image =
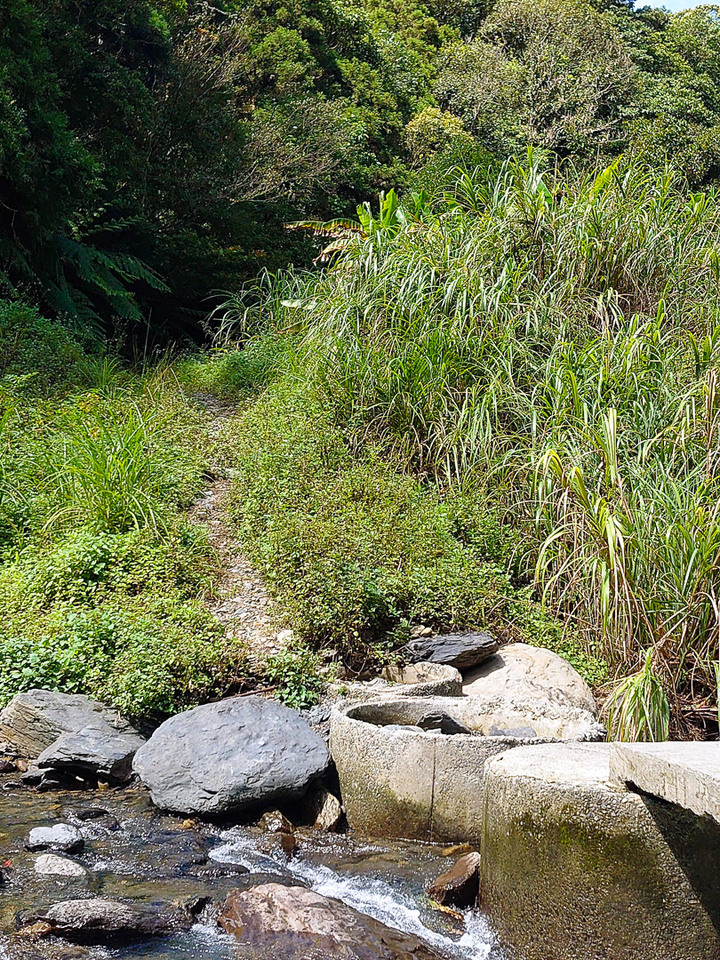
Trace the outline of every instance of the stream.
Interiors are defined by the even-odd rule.
[[[289,861],[274,842],[277,838],[252,826],[226,828],[164,815],[153,807],[144,788],[90,792],[38,792],[19,786],[11,775],[0,778],[0,860],[8,869],[9,878],[0,888],[0,960],[83,960],[140,957],[150,960],[262,960],[256,949],[249,950],[211,924],[198,923],[187,933],[118,949],[75,947],[54,939],[30,945],[13,936],[18,913],[27,916],[55,902],[89,896],[118,897],[150,903],[177,903],[204,896],[221,902],[230,890],[267,881],[303,883],[322,894],[336,899],[397,929],[417,935],[449,957],[461,960],[502,960],[502,955],[482,914],[468,911],[462,922],[430,908],[423,887],[452,864],[453,855],[443,856],[443,847],[409,842],[379,841],[299,829],[296,855]],[[33,867],[37,856],[24,850],[23,842],[32,828],[59,822],[78,825],[85,839],[84,851],[71,857],[90,871],[86,877],[70,878],[38,875]]]

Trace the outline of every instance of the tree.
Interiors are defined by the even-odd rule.
[[[484,23],[478,40],[451,48],[443,61],[436,90],[441,106],[458,113],[470,129],[492,148],[508,153],[528,142],[552,151],[561,156],[588,156],[618,144],[622,134],[622,110],[635,91],[635,68],[619,35],[606,18],[582,0],[500,0]]]

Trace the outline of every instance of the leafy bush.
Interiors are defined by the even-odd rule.
[[[268,658],[264,666],[264,672],[270,682],[278,686],[276,696],[288,706],[298,710],[310,708],[319,701],[323,683],[319,674],[320,662],[318,655],[306,648],[300,648],[286,651]]]
[[[359,669],[375,661],[389,645],[408,639],[410,624],[423,622],[438,628],[480,626],[507,630],[506,609],[514,590],[497,557],[490,560],[478,545],[460,542],[451,502],[444,503],[438,492],[396,472],[369,451],[355,459],[342,436],[328,421],[327,412],[307,390],[280,381],[233,425],[233,507],[245,545],[271,588],[286,606],[295,629],[309,642],[336,645],[350,664]],[[490,534],[488,517],[478,541],[502,542],[502,532]]]
[[[329,455],[313,454],[313,467],[289,479],[266,423],[282,423],[283,413],[261,405],[266,424],[248,420],[247,431],[268,445],[265,454],[255,453],[249,440],[243,451],[259,476],[277,476],[276,485],[262,493],[247,480],[252,521],[265,533],[268,571],[306,598],[304,618],[327,632],[331,623],[355,621],[371,632],[412,615],[444,624],[506,617],[509,584],[535,583],[549,610],[561,615],[596,678],[606,663],[612,678],[635,673],[651,650],[654,671],[671,700],[674,729],[686,731],[715,711],[720,578],[718,457],[718,207],[715,195],[692,194],[672,170],[655,171],[636,161],[617,162],[599,172],[553,171],[531,150],[526,162],[510,161],[495,176],[459,174],[453,190],[431,208],[410,197],[389,222],[383,213],[336,244],[338,262],[320,275],[282,274],[267,293],[278,329],[303,319],[293,364],[315,399],[306,430]],[[422,532],[431,543],[456,494],[441,501],[432,487],[468,490],[440,553],[428,564],[417,548],[421,528],[398,518],[397,503],[440,503]],[[393,478],[391,504],[371,484],[388,478],[372,461],[379,451],[384,460],[425,479],[426,487]],[[287,463],[302,461],[307,452],[295,428],[303,415],[289,402],[284,412]],[[349,508],[348,484],[353,476],[370,490],[362,510]],[[469,503],[475,495],[480,516],[496,518],[487,531],[479,533]],[[321,494],[303,474],[322,472],[329,516],[323,513]],[[277,529],[270,526],[278,502],[302,505],[282,508]],[[357,453],[355,467],[342,458],[339,449]],[[380,539],[387,550],[388,565],[377,560]],[[323,591],[324,578],[349,593]],[[268,515],[253,512],[256,498]]]
[[[83,352],[81,346],[64,327],[43,317],[32,307],[22,303],[0,300],[0,386],[14,393],[47,393],[54,388],[65,387],[79,376]]]
[[[0,570],[0,701],[4,702],[15,693],[34,686],[93,694],[131,716],[160,717],[238,688],[247,676],[244,647],[226,638],[221,627],[197,599],[214,582],[215,561],[201,533],[182,526],[160,539],[147,530],[102,535],[87,527],[44,549],[28,548],[15,563],[6,563]]]

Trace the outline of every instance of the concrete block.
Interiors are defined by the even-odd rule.
[[[708,815],[720,822],[720,742],[688,742],[672,741],[656,743],[612,743],[610,754],[610,775],[613,780],[633,786],[643,792],[676,804],[699,815]]]

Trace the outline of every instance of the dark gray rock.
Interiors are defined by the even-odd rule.
[[[500,647],[500,643],[487,632],[466,632],[417,638],[398,651],[400,659],[406,663],[427,662],[452,666],[461,671],[472,669],[494,654]]]
[[[192,916],[184,911],[133,904],[107,898],[90,898],[65,901],[53,905],[39,915],[33,917],[29,928],[36,936],[55,935],[82,944],[112,944],[125,943],[150,937],[167,936],[179,931],[189,929],[193,922]]]
[[[136,752],[145,741],[140,735],[134,732],[120,732],[108,729],[108,725],[103,721],[91,723],[74,733],[64,733],[36,759],[38,768],[87,776],[115,783],[127,782],[132,773],[132,761]]]
[[[65,694],[44,690],[31,690],[15,696],[0,714],[0,739],[19,756],[38,760],[38,766],[58,773],[97,777],[117,781],[126,777],[130,771],[132,754],[145,741],[131,725],[110,708],[83,695]]]
[[[430,712],[422,716],[417,725],[422,731],[437,731],[445,735],[456,735],[460,734],[471,735],[475,732],[465,724],[452,717],[447,713],[440,711],[436,712]]]
[[[271,801],[297,798],[325,771],[329,762],[329,753],[323,739],[311,729],[298,713],[274,701],[254,696],[230,699],[201,706],[173,717],[162,724],[136,754],[132,768],[150,791],[153,800],[159,808],[186,814],[217,815],[241,810]]]
[[[108,707],[80,694],[65,694],[52,691],[34,689],[15,696],[0,714],[0,738],[20,755],[34,760],[62,734],[76,732],[93,723],[103,723],[113,733],[135,732],[129,723]]]
[[[84,845],[84,839],[78,828],[70,824],[59,823],[49,827],[36,827],[30,831],[25,845],[29,851],[49,850],[69,853],[76,852],[82,849]]]

